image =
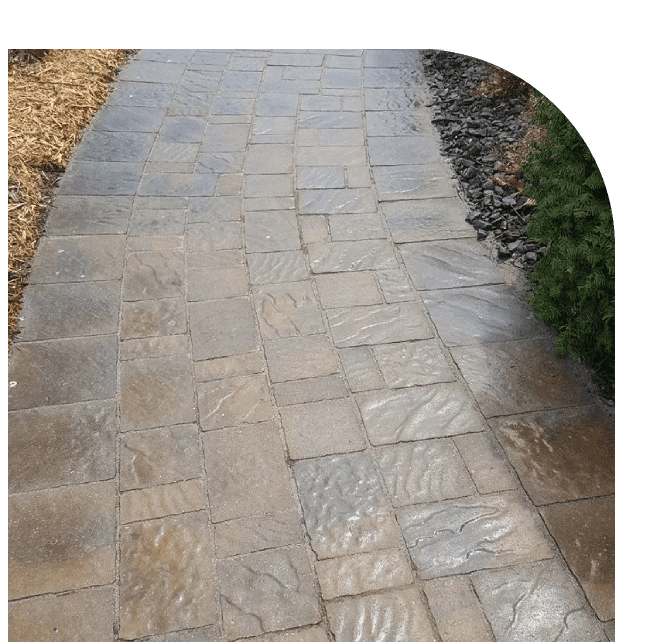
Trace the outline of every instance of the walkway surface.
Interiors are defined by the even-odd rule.
[[[123,71],[108,102],[94,119],[65,172],[26,288],[21,334],[9,357],[9,640],[90,640],[206,641],[250,638],[261,641],[605,640],[614,638],[614,491],[613,424],[596,407],[565,361],[555,357],[547,329],[535,320],[469,227],[451,168],[440,156],[417,51],[322,51],[142,50]]]

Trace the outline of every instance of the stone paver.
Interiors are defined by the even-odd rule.
[[[8,404],[9,632],[10,640],[279,641],[373,641],[602,640],[614,637],[614,425],[595,405],[566,362],[556,357],[548,334],[465,221],[468,207],[459,197],[452,167],[441,155],[416,50],[141,50],[121,72],[107,103],[91,122],[59,184],[25,293],[20,335],[10,351]]]

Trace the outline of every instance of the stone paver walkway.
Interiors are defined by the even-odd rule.
[[[614,492],[613,427],[553,350],[546,333],[478,243],[433,129],[417,51],[320,51],[142,50],[124,70],[105,108],[96,116],[63,176],[26,292],[21,335],[9,358],[9,640],[134,640],[163,641],[538,640],[605,641],[614,637]]]

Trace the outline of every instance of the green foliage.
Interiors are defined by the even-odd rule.
[[[615,254],[614,231],[611,207],[602,176],[590,151],[577,131],[557,107],[541,94],[534,92],[537,102],[537,109],[533,121],[547,128],[547,140],[534,144],[523,167],[526,182],[525,195],[535,200],[537,213],[528,226],[528,235],[549,246],[548,254],[538,262],[530,275],[531,292],[528,297],[538,317],[557,330],[558,338],[555,348],[559,356],[569,355],[574,361],[582,361],[595,369],[603,395],[614,398],[615,312]]]

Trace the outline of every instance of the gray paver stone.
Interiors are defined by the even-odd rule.
[[[326,335],[310,335],[269,341],[265,341],[265,351],[270,377],[274,383],[333,374],[338,372],[338,365],[334,351]]]

